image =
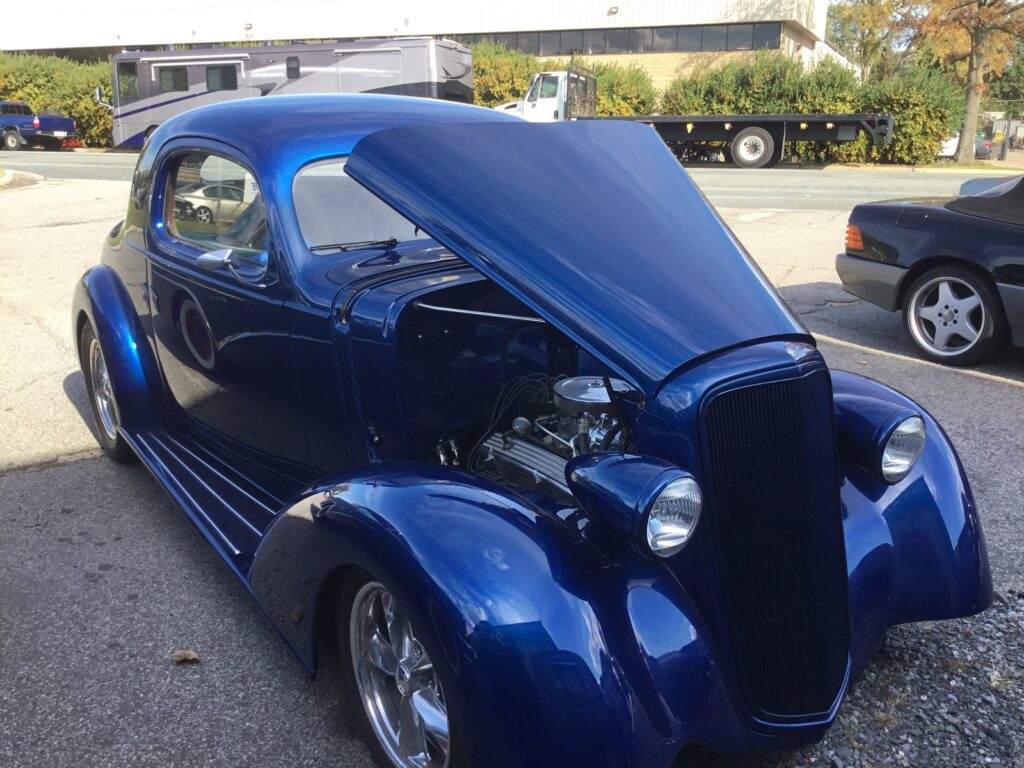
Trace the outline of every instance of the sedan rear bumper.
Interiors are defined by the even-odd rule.
[[[836,269],[846,291],[867,301],[890,311],[899,310],[899,286],[907,272],[905,268],[858,257],[843,253],[836,255]]]
[[[1024,347],[1024,286],[1002,283],[996,283],[1002,302],[1010,332],[1013,345],[1017,347]]]

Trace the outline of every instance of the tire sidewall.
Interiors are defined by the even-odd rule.
[[[976,364],[991,356],[1002,346],[1006,336],[1004,311],[997,292],[991,282],[971,271],[954,265],[948,265],[930,269],[918,276],[907,291],[902,314],[904,332],[919,356],[929,361],[950,366],[967,366]],[[926,283],[940,277],[944,277],[959,280],[968,284],[982,300],[985,311],[985,319],[981,331],[982,338],[967,352],[951,356],[935,355],[918,342],[913,331],[914,315],[914,299],[919,289]]]
[[[340,692],[344,713],[349,726],[360,735],[373,758],[375,768],[395,768],[393,763],[377,739],[362,701],[351,654],[349,637],[351,614],[356,596],[362,587],[370,582],[379,582],[405,605],[408,605],[402,592],[393,589],[389,578],[363,571],[358,571],[346,580],[338,591],[334,630],[335,649],[341,673],[342,692]],[[417,617],[410,617],[416,637],[424,646],[439,675],[448,700],[454,687],[453,676],[436,638]],[[468,768],[469,764],[462,748],[457,726],[449,708],[450,750],[448,768]]]
[[[733,163],[739,167],[750,169],[757,169],[766,167],[772,163],[776,150],[774,137],[766,130],[756,127],[749,127],[739,132],[730,144],[730,153]],[[764,146],[764,153],[753,161],[745,159],[739,148],[743,141],[750,137],[756,137],[762,141]]]

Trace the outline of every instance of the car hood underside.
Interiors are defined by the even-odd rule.
[[[368,135],[354,147],[345,172],[471,264],[652,395],[669,374],[700,356],[760,339],[809,336],[650,126],[616,121],[583,121],[548,125],[515,122],[435,125],[390,129]]]

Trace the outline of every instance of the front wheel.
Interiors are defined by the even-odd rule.
[[[4,132],[2,145],[5,150],[12,151],[16,151],[21,149],[21,139],[19,133],[14,130],[9,130]]]
[[[135,461],[135,454],[122,436],[118,431],[119,417],[113,386],[102,349],[91,325],[87,322],[82,330],[79,347],[81,368],[84,376],[97,439],[104,452],[111,458],[120,463],[131,463]]]
[[[730,145],[730,152],[733,163],[744,168],[764,168],[772,162],[775,151],[775,141],[769,132],[759,127],[749,127],[739,132],[735,137]]]
[[[971,365],[980,362],[998,350],[1005,338],[1005,322],[997,294],[988,281],[968,270],[953,266],[941,266],[923,274],[911,285],[903,310],[903,319],[906,330],[922,357],[931,361],[949,365]]]
[[[426,638],[388,587],[370,575],[352,581],[342,594],[337,624],[338,648],[346,692],[359,696],[359,704],[349,708],[363,734],[379,768],[464,768],[467,764],[457,742],[442,683],[443,660],[439,653],[429,654]]]
[[[212,223],[214,218],[211,209],[204,206],[200,206],[194,210],[194,216],[195,220],[201,223]]]

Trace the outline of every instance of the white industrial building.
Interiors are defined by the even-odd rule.
[[[465,40],[494,39],[543,57],[565,55],[578,51],[590,56],[643,57],[645,67],[676,71],[683,65],[713,56],[720,58],[763,47],[780,49],[808,63],[833,52],[824,43],[829,0],[541,0],[494,2],[471,0],[247,0],[107,0],[87,4],[76,0],[49,0],[42,11],[22,2],[11,7],[0,27],[0,50],[65,50],[87,48],[151,48],[244,41],[250,42],[407,36],[448,36]]]

